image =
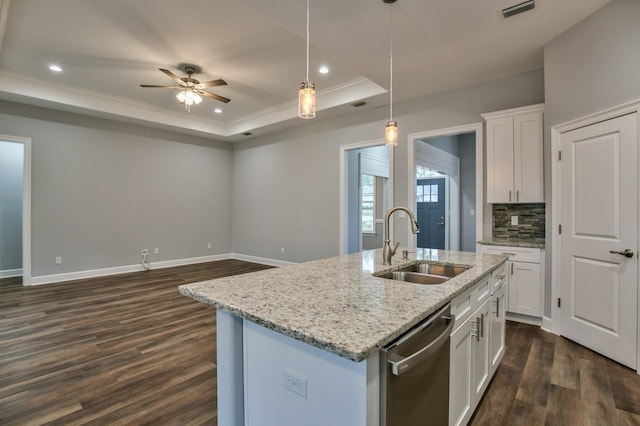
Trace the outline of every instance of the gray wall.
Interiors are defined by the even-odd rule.
[[[321,111],[317,119],[303,126],[236,144],[234,148],[233,193],[233,252],[257,256],[292,261],[303,261],[331,256],[339,254],[339,152],[342,145],[382,138],[388,110],[381,108],[323,120]],[[394,104],[394,112],[399,124],[399,144],[395,150],[394,205],[406,205],[408,190],[408,167],[407,136],[414,133],[482,122],[481,113],[543,102],[544,98],[543,71],[538,70],[504,79],[435,95],[402,104]],[[407,245],[407,220],[395,217],[395,240]],[[490,230],[491,217],[484,219]],[[285,247],[286,253],[280,255],[280,247]]]
[[[232,152],[229,144],[127,124],[23,105],[0,102],[0,127],[5,134],[32,138],[32,276],[38,276],[138,264],[141,249],[149,248],[150,262],[181,259],[231,252],[231,198]],[[55,265],[55,256],[62,256],[63,264]],[[160,255],[152,255],[154,247],[160,248]]]
[[[24,158],[24,146],[20,143],[7,142],[0,140],[0,272],[18,269],[22,269],[22,203]]]
[[[458,143],[460,163],[461,177],[460,187],[461,201],[460,205],[461,225],[461,250],[464,251],[476,252],[476,217],[475,215],[476,205],[476,139],[475,134],[463,134],[458,136]],[[474,210],[474,215],[471,214],[471,210]]]
[[[551,172],[550,151],[550,128],[555,125],[634,100],[640,99],[640,55],[637,50],[640,45],[640,0],[614,0],[613,1],[547,44],[544,49],[545,75],[545,175],[549,177]],[[550,270],[552,251],[548,246],[546,253],[546,292],[549,296],[545,302],[545,316],[550,314],[550,295],[551,279]],[[547,211],[551,212],[551,179],[545,179],[545,188]],[[547,213],[547,242],[551,237],[551,215]]]

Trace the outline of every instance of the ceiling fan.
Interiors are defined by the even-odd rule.
[[[179,86],[171,85],[151,85],[141,84],[140,86],[146,88],[158,88],[177,89],[181,91],[175,96],[181,104],[184,104],[189,113],[191,105],[198,104],[202,101],[201,95],[212,98],[224,103],[230,102],[230,99],[204,90],[206,88],[227,85],[226,81],[219,79],[201,83],[196,79],[192,78],[192,74],[196,72],[195,66],[185,66],[185,72],[189,75],[186,77],[179,77],[169,70],[160,68],[158,69],[177,82]]]

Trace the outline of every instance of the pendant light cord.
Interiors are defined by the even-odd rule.
[[[309,79],[309,40],[310,36],[309,27],[309,0],[307,0],[307,4],[306,25],[306,80],[308,83]]]
[[[392,23],[392,8],[390,3],[389,6],[389,39],[390,49],[389,47],[390,53],[390,121],[393,121],[393,46]]]

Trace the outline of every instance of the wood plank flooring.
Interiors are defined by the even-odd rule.
[[[0,279],[0,425],[78,425],[83,424],[116,425],[217,425],[216,380],[215,310],[179,294],[176,285],[269,268],[265,266],[233,260],[216,262],[35,287],[22,287],[17,279]],[[566,339],[543,332],[538,327],[508,322],[507,327],[507,346],[504,359],[471,421],[475,425],[640,425],[640,375]]]
[[[154,424],[160,425],[217,424],[215,344],[215,309],[178,294],[176,287],[180,284],[265,269],[269,267],[233,260],[223,261],[35,287],[22,287],[18,280],[1,280],[0,285],[0,425],[30,425],[53,424],[64,425],[97,424],[111,425]]]

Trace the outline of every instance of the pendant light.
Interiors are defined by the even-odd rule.
[[[316,115],[316,99],[315,84],[309,81],[309,0],[307,0],[306,31],[306,79],[300,84],[299,93],[299,102],[298,117],[305,119],[313,119]]]
[[[391,4],[395,3],[396,0],[383,0],[383,2],[389,4],[389,42],[390,86],[390,116],[389,120],[386,124],[385,131],[385,144],[389,146],[397,146],[398,130],[397,122],[393,120],[393,49],[392,26],[392,13]]]

